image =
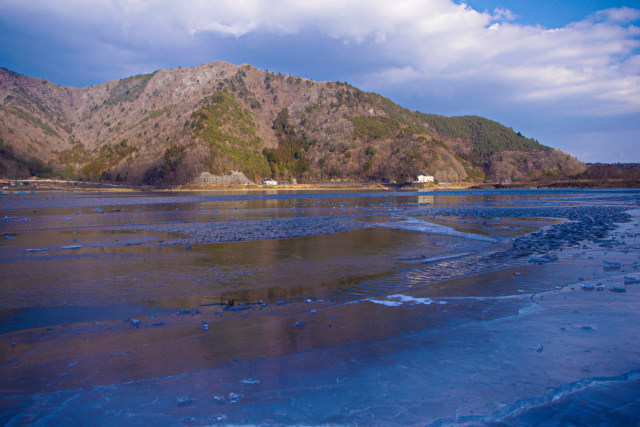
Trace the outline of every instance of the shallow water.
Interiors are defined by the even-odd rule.
[[[599,422],[615,424],[639,418],[637,379],[640,357],[639,285],[627,285],[624,292],[611,292],[626,277],[640,277],[639,190],[597,191],[280,192],[271,190],[262,192],[212,193],[33,193],[0,195],[0,422],[15,426],[23,423],[178,424],[458,424],[576,422],[596,412]],[[602,284],[603,290],[583,291],[582,283]],[[603,269],[604,261],[620,263],[620,269]],[[604,389],[614,395],[604,402],[597,400]]]

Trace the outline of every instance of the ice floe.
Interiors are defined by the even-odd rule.
[[[375,224],[376,226],[402,230],[449,236],[482,241],[493,243],[498,243],[498,240],[490,237],[477,234],[460,232],[450,227],[426,221],[411,217],[406,217],[399,221],[393,221]]]
[[[405,304],[412,304],[410,305],[418,304],[429,305],[433,303],[440,304],[446,304],[446,302],[440,301],[435,301],[429,298],[418,298],[405,295],[401,294],[396,294],[394,295],[388,295],[385,300],[370,298],[366,300],[374,303],[391,307],[396,307]]]

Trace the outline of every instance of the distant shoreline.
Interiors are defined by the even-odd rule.
[[[63,191],[94,190],[104,192],[136,191],[149,192],[179,192],[226,191],[293,191],[308,190],[312,191],[333,190],[428,190],[436,191],[463,190],[514,189],[601,189],[624,188],[640,188],[640,180],[609,180],[605,181],[589,180],[572,180],[541,182],[519,182],[506,184],[494,183],[454,183],[444,186],[436,184],[425,185],[417,184],[357,183],[348,183],[330,182],[318,184],[281,184],[277,186],[268,186],[257,184],[244,185],[240,184],[230,185],[210,184],[206,185],[198,184],[191,184],[169,187],[161,187],[124,185],[95,181],[74,181],[39,179],[29,179],[25,180],[6,180],[12,184],[3,186],[0,190],[8,194],[27,190]]]
[[[609,180],[605,181],[591,180],[568,180],[564,181],[536,182],[523,182],[508,184],[477,184],[468,188],[481,190],[490,189],[522,189],[526,188],[547,189],[601,189],[624,188],[640,188],[640,181],[636,180]]]

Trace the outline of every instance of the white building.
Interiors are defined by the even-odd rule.
[[[426,175],[418,175],[417,178],[416,182],[419,183],[434,183],[435,181],[435,180],[434,176]]]

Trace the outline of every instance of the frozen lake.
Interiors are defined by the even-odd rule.
[[[213,193],[13,192],[0,194],[0,424],[202,425],[223,424],[313,425],[588,424],[635,424],[640,417],[640,283],[640,190],[578,191],[564,190],[345,192],[291,192],[271,190],[261,192]]]

